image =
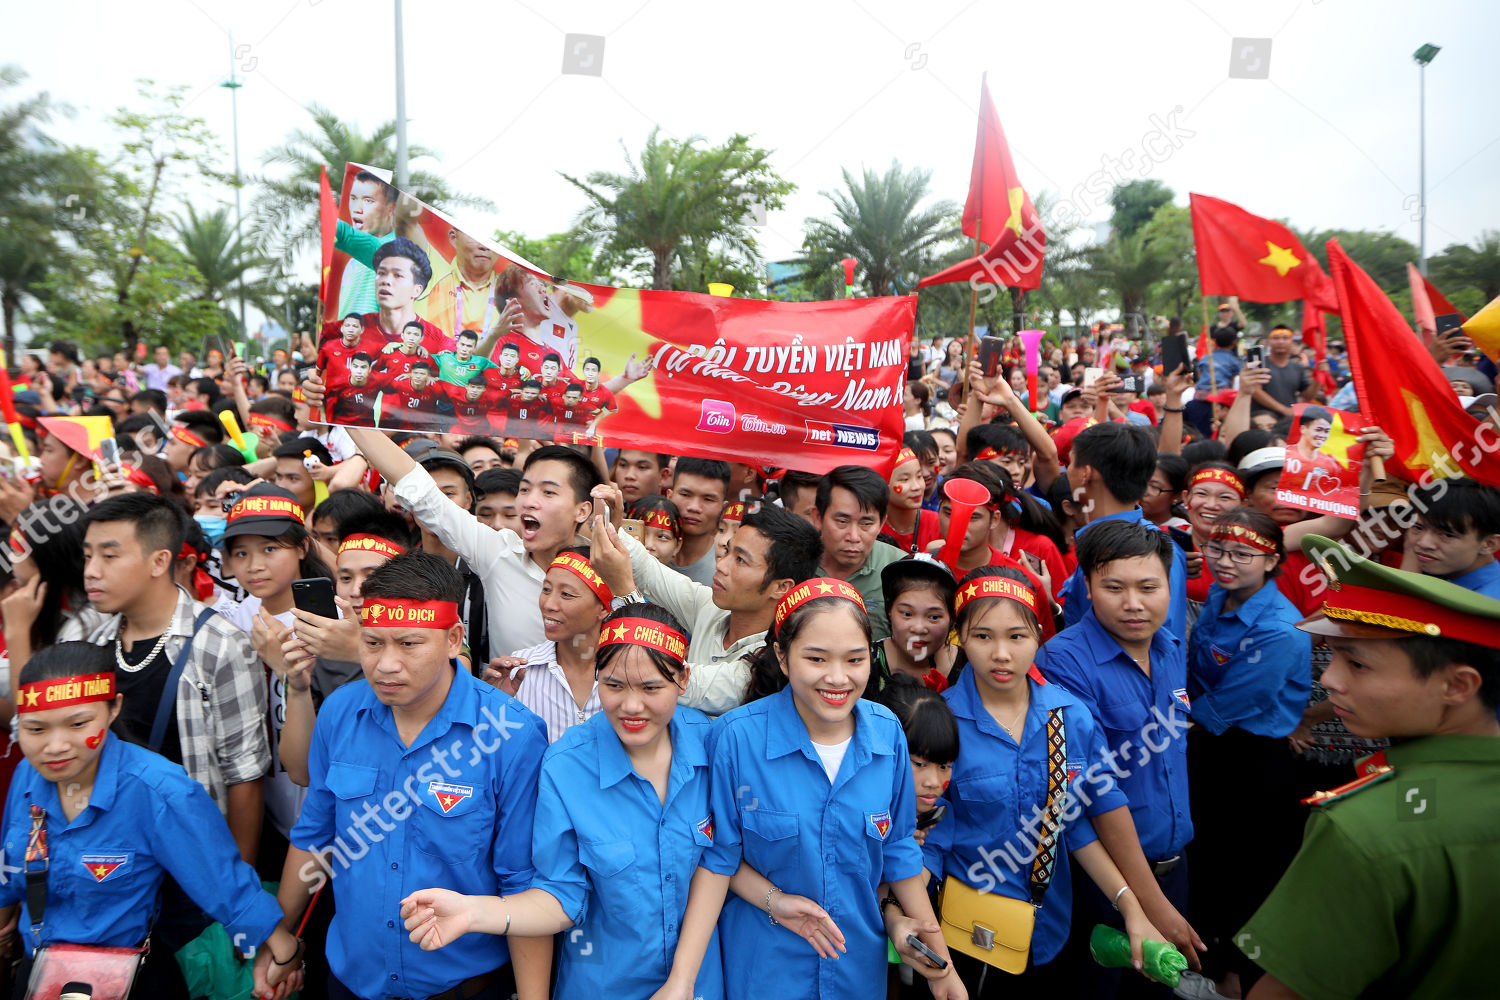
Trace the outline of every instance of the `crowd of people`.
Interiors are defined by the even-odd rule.
[[[495,423],[424,428],[329,425],[320,418],[371,378],[434,377],[460,407],[477,336],[448,358],[403,342],[354,303],[325,339],[259,370],[235,355],[124,351],[87,360],[65,341],[23,361],[14,396],[22,442],[0,474],[0,517],[8,526],[0,708],[11,721],[0,902],[17,998],[38,982],[85,984],[112,961],[128,964],[137,998],[247,996],[359,998],[1162,997],[1476,997],[1493,993],[1486,952],[1500,908],[1500,491],[1467,478],[1401,482],[1382,471],[1395,449],[1379,426],[1359,427],[1358,517],[1320,516],[1283,502],[1277,483],[1297,441],[1316,452],[1353,390],[1337,349],[1315,364],[1284,326],[1247,349],[1244,318],[1229,301],[1194,367],[1165,371],[1158,344],[1102,328],[1049,348],[1031,401],[1019,339],[1007,339],[989,376],[969,342],[913,341],[901,448],[892,460],[813,472],[606,446],[586,413],[581,434],[494,434]],[[1454,349],[1452,381],[1480,425],[1495,421],[1488,360]],[[388,239],[365,250],[404,260]]]

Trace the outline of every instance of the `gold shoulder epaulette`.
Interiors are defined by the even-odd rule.
[[[1332,789],[1317,792],[1302,800],[1303,804],[1321,806],[1332,803],[1394,776],[1395,768],[1388,764],[1368,769],[1362,776]]]

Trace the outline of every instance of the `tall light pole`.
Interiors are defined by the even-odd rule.
[[[237,101],[237,91],[243,85],[236,75],[236,55],[232,32],[229,32],[230,78],[220,85],[230,90],[232,109],[232,124],[236,211],[236,238],[243,240],[242,189],[238,136]],[[239,292],[239,318],[241,326],[241,336],[248,337],[244,288],[243,271],[238,278]]]
[[[395,71],[396,93],[396,140],[397,144],[395,178],[395,186],[402,191],[407,190],[409,175],[404,78],[404,43],[402,21],[402,0],[394,0],[395,20]]]
[[[1420,225],[1419,246],[1419,269],[1424,278],[1427,274],[1425,177],[1425,69],[1440,51],[1439,47],[1429,43],[1421,45],[1412,56],[1419,66],[1419,199]]]

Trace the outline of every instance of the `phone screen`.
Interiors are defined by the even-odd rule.
[[[297,579],[292,584],[294,606],[298,609],[317,616],[334,619],[339,617],[333,581],[325,577]]]
[[[1085,369],[1083,381],[1083,387],[1086,388],[1092,387],[1104,373],[1103,368],[1089,367]]]
[[[1256,345],[1246,349],[1245,358],[1246,364],[1255,364],[1264,366],[1265,360],[1265,349],[1263,345]]]

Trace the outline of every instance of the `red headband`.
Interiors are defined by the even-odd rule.
[[[198,447],[206,447],[208,442],[179,424],[174,424],[169,429],[169,434],[178,441]]]
[[[367,551],[394,558],[407,552],[404,548],[386,539],[371,534],[353,534],[346,537],[338,547],[338,554],[342,555],[345,551]]]
[[[598,649],[613,645],[632,645],[643,646],[660,651],[680,662],[684,660],[687,647],[686,637],[676,630],[659,622],[639,617],[628,617],[615,620],[603,629]]]
[[[1233,489],[1242,500],[1245,495],[1244,486],[1237,474],[1228,470],[1210,467],[1200,470],[1192,475],[1188,484],[1189,489],[1201,482],[1215,482]]]
[[[742,502],[735,502],[725,506],[721,515],[721,520],[725,520],[735,522],[742,522],[745,515],[745,504]]]
[[[18,712],[27,713],[74,706],[88,703],[113,701],[115,694],[115,675],[109,672],[73,676],[21,685],[18,691],[16,706]]]
[[[906,447],[902,447],[898,452],[892,469],[893,473],[895,469],[911,461],[917,461],[918,457],[912,448]]]
[[[979,452],[976,457],[976,461],[997,461],[1003,458],[1007,455],[1024,455],[1024,452],[1012,451],[1003,453],[992,447],[986,447]]]
[[[272,496],[243,497],[230,511],[226,521],[231,523],[242,517],[285,517],[302,524],[305,515],[301,506],[295,501]]]
[[[361,612],[362,626],[376,628],[391,628],[410,627],[445,630],[459,622],[458,607],[454,601],[431,601],[425,602],[391,598],[379,598],[365,597],[362,603]]]
[[[266,427],[283,432],[289,432],[294,430],[293,426],[281,420],[266,414],[252,412],[247,419],[250,427]]]
[[[862,596],[853,586],[844,581],[826,577],[809,579],[788,591],[778,603],[775,612],[775,623],[778,628],[788,615],[806,602],[822,597],[839,597],[852,601],[864,610],[865,606]]]
[[[607,609],[613,601],[613,594],[601,576],[584,557],[576,553],[562,551],[555,558],[548,568],[561,568],[578,577],[600,601]]]
[[[159,495],[159,490],[154,480],[142,470],[136,467],[123,463],[119,466],[119,470],[128,481],[145,489],[154,495]]]
[[[1035,615],[1037,611],[1037,597],[1030,587],[1009,578],[996,576],[977,579],[961,587],[955,595],[955,614],[972,600],[991,597],[999,597],[1014,600],[1026,607]]]
[[[666,530],[677,536],[678,528],[673,526],[672,519],[666,510],[655,509],[647,512],[644,521],[644,527]]]
[[[1212,531],[1210,539],[1224,539],[1237,541],[1264,553],[1273,554],[1277,552],[1277,546],[1275,542],[1266,536],[1247,527],[1239,525],[1216,526]]]

